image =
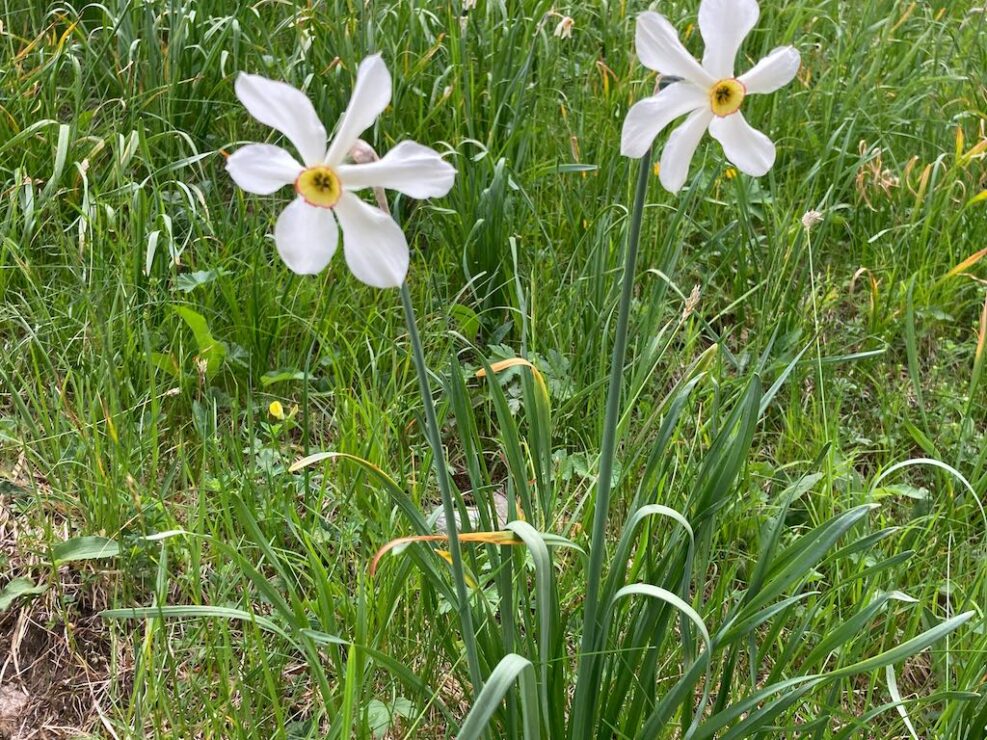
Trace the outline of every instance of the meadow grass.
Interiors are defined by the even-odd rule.
[[[633,302],[601,588],[607,623],[591,673],[579,652],[599,457],[623,252],[638,165],[618,156],[622,117],[656,82],[633,56],[633,19],[648,3],[446,2],[411,0],[234,3],[227,0],[109,0],[94,4],[0,0],[0,687],[0,733],[250,737],[677,737],[984,737],[987,720],[987,568],[983,503],[987,489],[987,256],[987,86],[987,14],[982,2],[791,0],[769,2],[740,55],[754,61],[779,44],[796,44],[804,63],[792,86],[749,102],[750,119],[778,142],[778,164],[759,181],[735,173],[714,144],[701,147],[686,191],[670,197],[650,172]],[[449,197],[421,203],[392,197],[391,206],[413,244],[408,296],[417,316],[449,470],[460,505],[478,505],[481,530],[498,530],[491,496],[501,492],[526,520],[509,526],[524,546],[463,544],[475,635],[462,635],[449,564],[424,543],[385,556],[371,576],[370,559],[393,538],[430,533],[440,499],[400,294],[363,287],[338,258],[316,279],[291,275],[268,236],[288,194],[266,199],[241,193],[224,172],[224,156],[246,141],[274,140],[232,96],[237,71],[256,72],[303,87],[330,126],[347,103],[359,59],[379,50],[395,76],[392,105],[367,137],[381,152],[407,137],[445,151],[460,173]],[[663,0],[659,5],[697,52],[696,2]],[[555,37],[556,12],[574,18],[573,38]],[[295,461],[323,451],[333,455],[292,471]],[[503,369],[495,363],[515,356],[532,362]]]

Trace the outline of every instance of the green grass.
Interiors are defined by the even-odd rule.
[[[32,698],[10,722],[70,727],[100,736],[338,737],[567,737],[579,719],[593,737],[676,737],[708,694],[694,737],[911,737],[983,738],[987,721],[987,567],[983,505],[987,492],[987,382],[984,377],[986,256],[955,269],[987,246],[987,174],[987,16],[980,2],[764,1],[761,21],[740,53],[748,62],[787,42],[803,52],[800,78],[780,93],[745,102],[750,120],[778,142],[778,164],[761,180],[733,176],[713,141],[700,147],[687,190],[672,198],[650,177],[635,286],[601,590],[607,621],[595,675],[579,655],[599,457],[624,245],[638,166],[618,156],[622,115],[655,84],[633,55],[633,18],[647,3],[479,2],[463,22],[457,3],[416,0],[229,3],[225,0],[109,0],[101,4],[0,1],[0,595],[16,577],[40,588],[0,610],[0,685],[24,688]],[[409,280],[454,487],[484,510],[496,490],[523,507],[527,524],[510,525],[526,546],[463,545],[476,634],[462,635],[451,568],[424,543],[387,555],[371,578],[370,559],[390,539],[432,531],[425,518],[441,505],[400,293],[362,287],[338,257],[319,278],[296,278],[280,263],[269,235],[287,193],[265,199],[239,192],[224,171],[223,154],[248,141],[274,140],[233,98],[233,78],[241,69],[303,85],[330,126],[346,104],[360,58],[380,50],[395,76],[392,106],[366,136],[381,152],[406,137],[446,150],[460,173],[449,197],[421,203],[391,199],[414,249]],[[546,385],[521,366],[478,380],[475,371],[512,355],[530,359]],[[694,21],[698,3],[663,1],[659,8],[682,30]],[[553,9],[575,18],[573,38],[555,38]],[[465,642],[476,648],[484,691],[471,682]],[[307,453],[347,455],[289,472]],[[267,413],[272,400],[298,411],[281,423]],[[810,232],[800,222],[809,209],[824,214]],[[571,703],[579,680],[591,701]]]

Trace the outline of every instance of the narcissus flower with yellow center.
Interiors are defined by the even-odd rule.
[[[701,64],[687,52],[670,22],[657,12],[645,12],[638,16],[636,31],[636,52],[643,64],[665,76],[682,78],[656,94],[633,105],[623,124],[621,153],[634,159],[644,156],[658,134],[678,117],[687,116],[683,123],[672,132],[662,152],[659,173],[661,184],[671,192],[677,192],[685,183],[692,158],[706,129],[721,144],[728,159],[741,171],[754,176],[764,175],[775,162],[775,146],[769,138],[748,124],[741,110],[746,95],[772,92],[792,81],[800,65],[800,53],[791,46],[776,48],[741,77],[734,77],[734,62],[741,43],[759,19],[759,7],[756,0],[702,0],[698,13],[699,29],[706,46]]]
[[[293,185],[298,197],[279,215],[274,231],[277,250],[288,268],[299,274],[321,273],[335,253],[342,229],[343,252],[349,268],[360,281],[377,288],[399,287],[404,281],[409,263],[409,248],[403,231],[387,213],[365,202],[353,192],[369,188],[393,189],[413,198],[442,197],[451,189],[456,172],[435,150],[408,140],[400,142],[377,162],[355,163],[348,158],[362,133],[371,126],[390,102],[392,82],[387,67],[379,55],[372,55],[361,62],[351,99],[333,139],[328,142],[326,132],[307,96],[295,87],[256,75],[241,73],[235,83],[236,95],[255,119],[287,136],[301,157],[301,163],[284,148],[267,144],[249,144],[237,150],[227,159],[227,169],[238,186],[251,193],[268,196],[286,185]]]

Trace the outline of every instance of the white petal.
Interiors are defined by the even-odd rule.
[[[322,163],[326,148],[326,132],[316,113],[312,103],[304,93],[288,84],[241,72],[235,82],[236,95],[252,116],[260,122],[281,132],[294,144],[306,166]]]
[[[312,206],[299,197],[286,207],[279,216],[275,228],[275,239],[278,252],[289,269],[298,274],[317,274],[327,266],[337,247],[338,239],[338,229],[331,210]]]
[[[409,250],[405,235],[398,225],[388,214],[364,202],[352,193],[346,191],[334,209],[343,233],[343,248],[346,261],[354,275],[365,284],[378,288],[399,287],[404,281],[409,266]]]
[[[709,127],[710,133],[722,146],[727,157],[738,169],[752,176],[761,176],[768,172],[774,163],[776,153],[774,145],[768,137],[750,126],[741,113],[737,112],[729,116],[714,119]]]
[[[293,183],[303,168],[289,153],[280,147],[267,144],[251,144],[240,148],[227,158],[226,169],[239,187],[248,192],[261,195],[269,195],[286,185]]]
[[[689,167],[699,142],[713,117],[713,113],[706,107],[695,111],[679,126],[671,134],[661,155],[659,177],[663,186],[670,192],[675,193],[679,191],[687,179]]]
[[[621,141],[621,153],[626,157],[637,158],[644,156],[656,137],[667,125],[680,116],[704,106],[708,106],[708,97],[706,92],[686,81],[667,86],[656,95],[640,101],[630,108],[624,122]]]
[[[770,93],[788,84],[795,77],[801,62],[799,52],[793,47],[787,46],[775,49],[760,61],[750,70],[738,78],[745,87],[747,93]]]
[[[734,74],[734,62],[741,43],[757,22],[759,15],[759,8],[756,0],[701,0],[698,16],[699,27],[705,44],[703,67],[716,79],[732,78]]]
[[[642,63],[647,67],[666,75],[679,76],[703,88],[709,88],[715,81],[703,67],[692,57],[681,43],[673,26],[661,14],[649,11],[640,14],[637,19],[636,30],[636,52]]]
[[[356,190],[372,187],[381,187],[398,191],[412,198],[426,198],[444,196],[452,187],[456,173],[455,168],[443,159],[435,150],[412,141],[402,141],[387,153],[380,161],[363,164],[350,164],[338,165],[336,170],[345,189]]]
[[[376,54],[365,58],[359,65],[356,82],[346,111],[326,155],[326,163],[333,167],[339,165],[345,158],[362,133],[373,124],[390,102],[392,89],[391,77],[385,64],[380,55]]]

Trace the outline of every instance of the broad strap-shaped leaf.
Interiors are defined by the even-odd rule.
[[[523,725],[525,738],[538,738],[542,736],[541,732],[535,675],[532,663],[519,655],[511,653],[502,658],[488,678],[459,731],[458,740],[475,740],[482,736],[490,720],[514,682],[518,681],[521,691]]]
[[[120,545],[116,541],[106,537],[98,536],[79,536],[60,542],[52,547],[52,556],[55,566],[71,562],[117,557],[120,553]]]

